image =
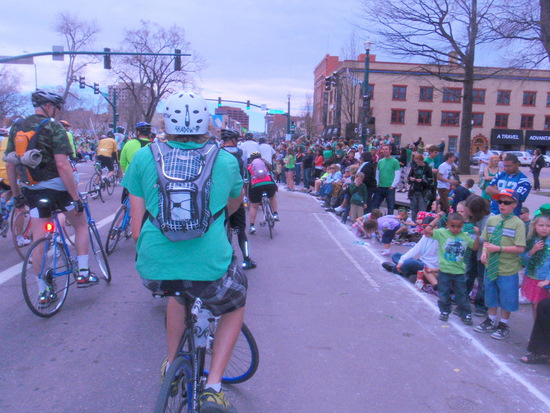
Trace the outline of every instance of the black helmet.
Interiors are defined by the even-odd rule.
[[[34,107],[39,107],[49,103],[53,105],[58,109],[61,109],[61,105],[65,103],[63,98],[59,95],[53,92],[42,90],[37,90],[31,94],[32,102]]]
[[[117,132],[120,133],[124,133],[125,129],[125,128],[120,126],[118,127],[117,128]]]
[[[149,135],[151,132],[151,126],[149,123],[145,122],[140,122],[136,124],[135,129],[139,136],[140,135]]]
[[[221,138],[224,142],[227,141],[234,139],[237,140],[239,139],[239,135],[235,130],[229,129],[222,129],[221,132]]]
[[[251,153],[249,157],[251,161],[252,160],[257,158],[261,158],[261,153],[257,151],[255,151]]]
[[[266,143],[266,138],[264,137],[260,137],[258,141],[260,144],[265,143]]]
[[[110,138],[114,138],[114,133],[112,131],[108,131],[106,135],[106,136]]]
[[[251,133],[246,133],[245,136],[246,140],[252,140],[254,139],[254,135]]]

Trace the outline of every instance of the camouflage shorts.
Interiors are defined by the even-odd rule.
[[[231,312],[245,306],[247,289],[247,279],[238,263],[234,260],[230,265],[226,274],[220,279],[213,281],[164,280],[150,280],[142,278],[143,285],[150,290],[156,295],[175,296],[179,303],[184,304],[187,298],[194,299],[198,297],[202,300],[203,306],[207,307],[215,316]]]

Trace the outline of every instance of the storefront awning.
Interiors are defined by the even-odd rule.
[[[550,131],[534,131],[530,130],[526,131],[525,144],[529,146],[539,147],[540,146],[550,146]]]
[[[523,130],[498,129],[491,129],[491,146],[500,145],[523,145]]]

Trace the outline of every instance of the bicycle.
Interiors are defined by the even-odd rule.
[[[89,193],[92,199],[96,199],[98,198],[104,203],[105,201],[103,197],[102,192],[104,185],[102,174],[101,164],[95,160],[94,165],[94,171],[91,177],[86,186],[86,192]]]
[[[214,318],[208,309],[202,307],[202,301],[198,297],[194,301],[189,297],[185,298],[186,317],[186,326],[180,344],[178,354],[167,371],[156,403],[155,412],[186,412],[199,413],[199,399],[205,385],[208,372],[205,368],[206,361],[210,361],[214,336],[219,316]],[[251,378],[256,372],[259,362],[259,351],[254,338],[247,326],[243,323],[233,353],[222,378],[222,383],[241,383]],[[173,293],[163,292],[155,296],[178,295],[184,294],[179,292]]]
[[[127,240],[132,236],[131,227],[131,217],[130,212],[129,197],[126,197],[125,202],[121,205],[116,213],[110,228],[106,239],[105,248],[106,252],[110,255],[115,249],[121,237],[124,236]]]
[[[271,240],[273,237],[273,229],[275,224],[275,220],[269,199],[266,192],[263,192],[260,207],[261,205],[262,212],[264,216],[264,220],[260,222],[260,226],[268,226],[270,236]]]
[[[0,209],[0,235],[5,239],[10,228],[13,228],[14,214],[11,210],[14,210],[15,202],[14,198],[12,197],[6,202],[2,195],[5,191],[0,192],[0,200],[1,204]]]
[[[33,313],[41,317],[50,317],[54,315],[60,310],[66,299],[70,285],[74,284],[78,275],[78,265],[76,256],[72,256],[65,233],[59,230],[60,226],[59,211],[52,208],[52,220],[46,225],[47,235],[33,243],[28,251],[24,261],[21,277],[23,294],[26,304]],[[80,193],[87,218],[88,230],[90,241],[90,249],[95,259],[97,268],[90,261],[90,270],[101,275],[107,283],[111,283],[111,273],[106,254],[102,246],[101,241],[95,222],[91,216],[87,201],[88,193]],[[36,271],[33,263],[34,255],[42,258]],[[51,206],[49,200],[44,200],[44,207]],[[46,298],[46,302],[40,300],[41,296]]]

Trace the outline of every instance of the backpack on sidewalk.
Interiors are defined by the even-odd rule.
[[[164,142],[156,143],[149,145],[153,154],[158,176],[157,182],[159,190],[159,212],[156,218],[148,213],[150,221],[169,239],[174,242],[202,237],[208,230],[210,226],[224,211],[225,207],[213,215],[209,209],[210,191],[212,180],[212,169],[220,149],[214,140],[209,140],[202,148],[188,149],[175,148]]]

